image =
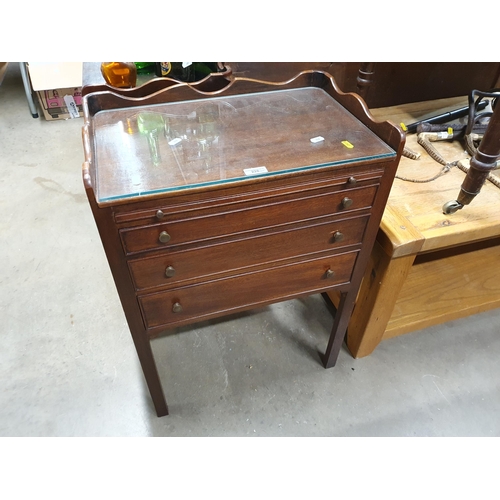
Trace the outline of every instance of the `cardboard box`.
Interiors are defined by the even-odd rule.
[[[61,62],[29,62],[28,66],[30,78],[33,89],[37,96],[44,117],[49,121],[82,117],[83,115],[81,91],[82,81],[82,69],[83,63]]]
[[[63,88],[39,91],[36,92],[44,117],[48,120],[53,120],[77,118],[83,116],[81,87]]]

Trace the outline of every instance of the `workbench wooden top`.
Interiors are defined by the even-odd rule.
[[[500,189],[487,180],[480,192],[469,205],[451,215],[444,215],[442,209],[444,204],[457,198],[466,173],[454,166],[450,171],[437,179],[426,183],[418,183],[395,179],[382,220],[378,239],[388,254],[395,258],[415,253],[428,252],[500,236]],[[377,121],[389,120],[396,124],[409,124],[424,118],[466,106],[468,101],[466,96],[462,97],[407,104],[370,110]],[[399,165],[397,175],[401,177],[416,179],[428,179],[439,173],[442,168],[417,142],[417,134],[408,134],[406,146],[412,150],[421,154],[420,160],[413,160],[403,156]],[[471,158],[465,150],[463,141],[440,141],[432,143],[436,150],[448,161],[452,161]],[[467,124],[467,118],[460,119]]]

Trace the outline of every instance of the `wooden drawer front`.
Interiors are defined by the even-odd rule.
[[[170,222],[137,228],[119,230],[126,254],[163,248],[186,243],[200,242],[212,238],[225,236],[295,222],[302,221],[328,215],[371,207],[377,190],[377,185],[369,187],[325,194],[318,196],[301,198],[282,203],[270,203],[262,206],[200,217],[185,218]],[[167,241],[162,243],[160,239],[162,234]],[[348,206],[343,206],[346,199]]]
[[[317,252],[323,252],[361,243],[364,232],[369,216],[348,219],[334,220],[330,219],[323,223],[312,226],[301,227],[279,233],[261,234],[257,236],[188,250],[172,251],[157,257],[129,261],[130,270],[137,288],[142,289],[161,286],[167,286],[190,280],[198,280],[217,273],[232,272],[249,266],[253,266]]]
[[[303,294],[317,293],[333,286],[349,282],[357,254],[357,251],[316,259],[274,268],[266,271],[244,274],[226,279],[216,280],[197,285],[188,286],[145,296],[139,298],[146,326],[150,329],[154,328],[179,325],[202,319],[240,310],[279,300],[285,300]],[[328,275],[333,270],[333,276]]]
[[[349,189],[367,187],[379,184],[384,171],[380,166],[372,166],[370,171],[359,172],[359,167],[351,169],[350,174],[336,178],[326,177],[319,172],[308,174],[308,181],[303,180],[299,183],[291,183],[279,178],[271,180],[263,185],[248,185],[245,190],[233,187],[220,192],[194,197],[189,195],[148,202],[149,208],[130,210],[130,206],[116,206],[114,215],[116,223],[124,227],[141,226],[186,218],[186,214],[193,213],[198,217],[225,212],[230,212],[274,202],[287,202],[300,196],[305,197]],[[355,185],[350,181],[355,179]],[[140,203],[143,208],[145,203]]]

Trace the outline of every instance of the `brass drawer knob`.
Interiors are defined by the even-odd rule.
[[[174,276],[175,274],[175,269],[171,266],[167,266],[165,270],[165,276],[169,278]]]
[[[159,219],[163,219],[165,215],[163,211],[161,210],[157,210],[156,214],[156,218]]]
[[[326,272],[326,278],[329,279],[333,278],[335,276],[335,272],[333,270],[329,269]]]
[[[172,312],[174,313],[178,313],[182,312],[182,305],[178,302],[177,302],[173,304],[172,308]]]
[[[339,231],[336,231],[332,233],[332,238],[334,242],[339,242],[343,240],[344,239],[344,235],[343,233]]]
[[[159,236],[159,241],[162,243],[166,243],[170,241],[171,237],[166,231],[162,231]]]
[[[342,203],[343,208],[348,208],[352,206],[353,202],[353,200],[347,197],[344,197],[342,200],[341,205]]]
[[[352,177],[349,177],[347,182],[350,186],[354,186],[358,183],[357,182],[356,178],[351,176]]]

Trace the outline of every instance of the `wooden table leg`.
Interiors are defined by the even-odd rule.
[[[369,63],[362,63],[360,68],[358,72],[357,83],[357,92],[362,98],[366,100],[367,94],[369,89],[373,82],[374,72],[375,63],[371,62]]]
[[[141,335],[135,335],[132,331],[132,336],[148,388],[158,417],[165,416],[169,414],[167,405],[162,386],[157,370],[156,365],[152,351],[150,340],[146,338],[139,338]]]
[[[358,358],[370,355],[381,341],[394,309],[395,304],[401,289],[415,260],[416,254],[412,254],[393,259],[385,252],[377,241],[373,249],[354,309],[347,333],[347,346],[353,357]]]
[[[158,417],[168,415],[168,408],[151,347],[151,342],[143,323],[140,308],[135,293],[135,287],[131,279],[126,260],[121,257],[122,251],[118,230],[113,220],[114,214],[110,208],[98,208],[92,189],[87,187],[86,191],[106,255],[131,334]],[[84,179],[87,174],[84,169]]]
[[[336,363],[345,335],[351,314],[353,310],[356,298],[354,291],[347,292],[341,293],[340,298],[340,303],[338,306],[327,348],[323,358],[323,363],[326,369],[333,367]]]

